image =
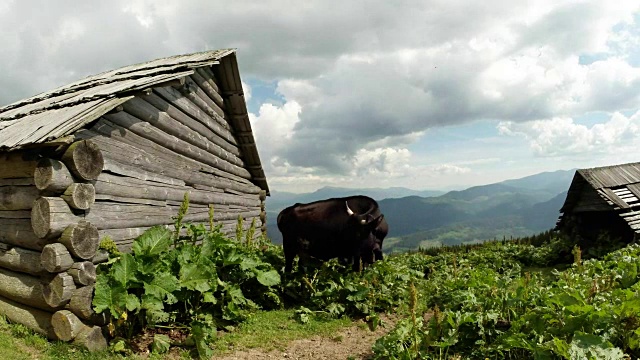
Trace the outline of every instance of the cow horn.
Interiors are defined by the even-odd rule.
[[[349,202],[345,201],[346,207],[347,212],[349,216],[353,216],[354,214],[354,212],[349,208],[348,203]]]

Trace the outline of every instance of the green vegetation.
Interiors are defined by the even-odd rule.
[[[201,357],[210,356],[211,350],[208,344],[214,339],[217,329],[234,325],[246,319],[249,313],[258,309],[270,309],[280,307],[282,302],[276,287],[281,281],[280,276],[273,263],[267,261],[277,249],[267,247],[262,249],[224,238],[218,228],[206,229],[203,225],[183,224],[182,220],[188,209],[187,196],[175,221],[175,232],[159,226],[151,228],[135,241],[131,254],[123,254],[112,260],[108,270],[99,274],[93,302],[96,312],[108,311],[112,319],[110,326],[112,335],[116,336],[117,349],[126,350],[128,341],[135,339],[134,335],[149,328],[188,330],[189,336],[184,339],[184,345],[193,344]],[[156,330],[151,347],[158,352],[167,352],[171,340],[168,335]],[[187,235],[180,236],[184,228]],[[243,226],[239,220],[239,230]]]
[[[387,359],[447,358],[451,357],[505,359],[623,359],[626,353],[634,358],[640,355],[640,300],[638,272],[640,245],[632,245],[607,255],[601,260],[583,261],[579,247],[573,249],[573,266],[563,271],[554,271],[553,274],[523,271],[523,266],[538,266],[557,261],[559,252],[551,250],[560,245],[556,242],[539,247],[531,245],[495,242],[467,251],[443,252],[434,256],[426,256],[421,260],[427,267],[438,270],[430,273],[428,278],[416,284],[409,316],[399,322],[391,332],[379,340],[374,347],[376,358]]]
[[[210,345],[216,342],[217,330],[232,330],[260,310],[290,309],[288,313],[301,324],[314,323],[320,320],[346,316],[366,319],[371,329],[379,326],[379,313],[404,306],[408,285],[425,275],[420,269],[414,269],[400,257],[376,264],[363,274],[355,273],[334,261],[307,267],[306,272],[300,271],[281,279],[279,272],[284,266],[283,249],[261,240],[254,243],[251,229],[243,235],[243,221],[239,218],[235,240],[226,239],[216,227],[207,229],[201,225],[185,224],[181,221],[188,210],[188,198],[186,198],[176,219],[174,232],[162,227],[151,228],[134,242],[131,254],[117,254],[109,263],[108,269],[99,273],[93,305],[97,312],[108,311],[111,316],[110,330],[114,338],[113,349],[123,351],[140,347],[142,333],[154,338],[149,345],[154,352],[166,352],[170,345],[194,346],[199,357],[209,357],[212,352]],[[175,331],[183,335],[176,336]]]
[[[601,256],[606,247],[594,246],[595,251],[583,253],[573,240],[548,232],[524,239],[496,241],[480,244],[423,249],[419,252],[392,255],[356,274],[336,261],[306,265],[291,274],[280,275],[284,264],[282,249],[261,239],[254,240],[253,229],[243,233],[241,219],[234,240],[225,238],[211,220],[208,228],[181,222],[189,204],[187,198],[175,221],[175,230],[154,227],[135,241],[132,254],[116,254],[99,273],[94,302],[96,311],[108,311],[111,316],[112,352],[127,354],[148,349],[157,355],[177,346],[203,358],[237,348],[283,349],[289,341],[317,334],[329,336],[355,318],[364,319],[371,330],[380,325],[380,313],[392,312],[401,318],[390,332],[378,340],[373,348],[376,359],[484,358],[497,359],[619,359],[640,356],[640,285],[638,281],[640,245],[630,245],[598,259],[585,258]],[[51,345],[32,335],[39,353],[52,354],[59,350],[59,358],[70,358],[69,345]],[[6,357],[21,358],[19,353]],[[598,241],[609,242],[603,235]]]
[[[235,330],[217,338],[212,345],[215,353],[225,353],[232,349],[240,349],[259,348],[265,351],[276,349],[284,351],[290,341],[307,338],[314,336],[333,336],[336,332],[345,327],[351,325],[351,320],[347,317],[336,318],[319,316],[312,316],[306,324],[296,320],[297,315],[294,309],[283,310],[258,311],[250,315],[247,320],[238,326]]]
[[[638,273],[640,245],[632,245],[605,255],[580,251],[572,240],[547,232],[534,237],[461,246],[431,248],[418,252],[392,255],[357,274],[335,261],[308,265],[305,272],[298,270],[294,274],[278,275],[284,264],[282,248],[239,235],[240,242],[224,238],[218,229],[179,223],[184,232],[155,228],[136,240],[133,253],[114,257],[100,275],[95,302],[96,309],[110,312],[112,319],[111,329],[116,337],[111,345],[111,353],[90,354],[61,342],[50,343],[20,326],[10,326],[0,321],[0,354],[3,358],[86,359],[113,359],[149,349],[160,359],[170,346],[182,348],[170,356],[207,356],[244,348],[285,349],[289,341],[316,335],[331,336],[356,318],[364,319],[371,329],[379,326],[379,313],[392,312],[400,317],[395,326],[373,346],[374,359],[444,359],[448,358],[491,359],[621,359],[640,356],[640,287]],[[584,259],[589,256],[600,256],[600,259]]]
[[[94,360],[109,360],[122,359],[122,356],[105,351],[92,353],[63,342],[50,342],[41,336],[19,324],[10,324],[2,317],[0,320],[0,359],[8,359],[25,360],[30,359],[53,360],[79,359]]]

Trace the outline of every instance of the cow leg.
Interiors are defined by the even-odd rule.
[[[285,259],[285,272],[288,273],[292,272],[293,262],[298,251],[297,247],[297,243],[295,239],[288,236],[283,236],[283,247]]]
[[[360,272],[361,270],[361,256],[360,251],[358,251],[353,255],[352,260],[353,258],[352,270],[355,272]]]

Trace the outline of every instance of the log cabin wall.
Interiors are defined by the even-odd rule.
[[[582,241],[581,246],[588,247],[597,241],[599,236],[606,233],[613,241],[618,239],[624,242],[630,242],[636,240],[640,231],[640,162],[577,170],[572,181],[564,204],[561,209],[561,214],[555,228],[568,234],[578,236]]]
[[[268,189],[249,123],[234,50],[220,50],[156,60],[100,74],[56,90],[0,108],[0,313],[50,338],[75,342],[90,349],[105,348],[106,340],[101,329],[107,322],[106,316],[93,313],[92,304],[95,279],[95,264],[107,260],[104,251],[98,251],[99,240],[110,237],[121,251],[129,253],[134,239],[153,225],[171,225],[185,194],[189,192],[190,206],[184,221],[209,224],[209,205],[214,206],[214,220],[226,235],[235,238],[238,217],[242,217],[245,232],[254,223],[256,227],[255,236],[266,235],[265,199]]]
[[[105,323],[104,317],[94,314],[91,305],[93,289],[96,278],[96,269],[92,260],[97,254],[99,242],[98,229],[85,219],[86,212],[94,204],[95,190],[92,182],[103,170],[103,157],[95,144],[87,141],[77,141],[67,147],[43,148],[0,153],[0,244],[0,311],[11,321],[20,323],[51,339],[62,339],[60,333],[73,322],[75,334],[68,341],[74,340],[90,349],[106,348],[106,341],[99,326]],[[60,318],[61,310],[66,315]]]
[[[266,229],[265,190],[258,186],[248,170],[233,127],[228,122],[229,117],[211,69],[206,68],[199,71],[202,75],[195,80],[189,77],[180,85],[154,88],[148,92],[139,94],[87,128],[76,133],[76,138],[89,140],[99,147],[105,160],[104,170],[93,183],[96,194],[96,202],[85,218],[96,226],[102,237],[107,235],[114,240],[121,250],[128,251],[133,239],[151,226],[171,224],[185,193],[189,191],[190,205],[185,221],[208,224],[208,205],[214,205],[214,222],[222,226],[222,232],[234,237],[238,217],[242,217],[245,231],[254,223],[256,227],[255,237],[262,235]]]

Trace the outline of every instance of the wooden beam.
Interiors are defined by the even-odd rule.
[[[36,332],[47,337],[48,339],[57,340],[57,337],[53,329],[51,322],[52,313],[40,310],[24,305],[3,297],[0,297],[0,313],[4,315],[8,320],[14,323],[19,323]]]
[[[216,124],[211,124],[207,127],[204,123],[193,118],[155,93],[148,96],[141,97],[141,99],[147,102],[174,119],[204,136],[212,142],[227,151],[235,155],[240,157],[240,152],[237,145],[232,143],[227,140],[229,138],[234,138],[232,134],[221,128]],[[211,127],[218,129],[217,131],[212,130]],[[224,135],[219,135],[221,133]]]

